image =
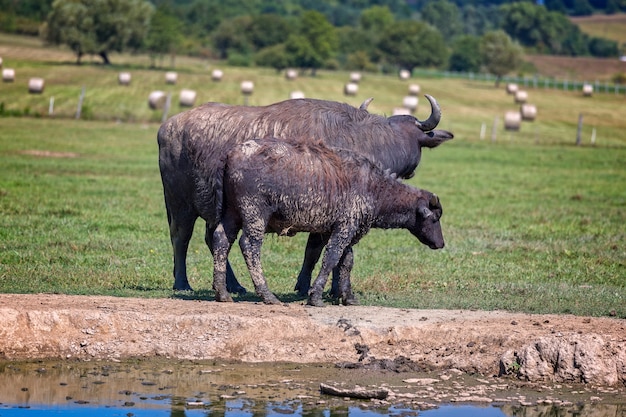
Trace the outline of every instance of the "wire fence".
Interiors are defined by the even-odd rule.
[[[582,81],[563,79],[557,79],[545,77],[536,76],[506,76],[501,78],[501,82],[506,83],[514,83],[525,88],[561,90],[566,91],[582,91],[584,86],[587,85],[593,86],[593,93],[608,93],[618,95],[626,95],[626,84],[611,83],[607,81],[602,82],[598,80],[590,81]],[[413,74],[418,77],[449,78],[464,79],[489,82],[496,83],[496,76],[486,73],[459,72],[449,71],[442,71],[422,69],[416,69]]]

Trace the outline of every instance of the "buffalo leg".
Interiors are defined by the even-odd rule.
[[[222,302],[232,302],[233,300],[228,292],[226,284],[227,264],[228,255],[233,243],[236,238],[236,233],[230,233],[225,230],[224,226],[221,222],[214,231],[212,241],[214,267],[213,278],[213,288],[215,291],[216,300]]]
[[[301,296],[307,296],[310,288],[313,270],[320,257],[324,247],[328,240],[328,236],[311,233],[307,241],[307,245],[305,251],[305,255],[295,288],[294,289]],[[340,277],[340,273],[338,267],[333,270],[333,277],[331,290],[330,294],[334,296],[338,295],[338,282]]]
[[[170,237],[173,249],[174,257],[174,270],[173,268],[174,281],[173,290],[189,291],[193,290],[188,281],[186,270],[186,258],[190,240],[193,232],[194,226],[197,216],[191,209],[179,209],[174,212],[169,207],[166,197],[166,202],[167,214],[170,232]]]
[[[309,292],[309,296],[307,304],[320,307],[324,305],[322,298],[323,291],[331,271],[339,264],[345,250],[351,242],[354,232],[347,230],[338,231],[334,231],[329,240],[322,260],[322,265],[318,274]]]
[[[345,251],[337,267],[333,270],[333,274],[337,271],[338,275],[336,292],[331,294],[342,302],[343,305],[358,305],[358,301],[352,292],[351,287],[350,274],[353,266],[354,260],[352,247],[350,245]],[[333,285],[335,284],[335,276],[333,275]]]
[[[228,292],[232,293],[236,293],[241,295],[246,294],[247,291],[245,287],[241,286],[236,277],[228,260],[226,262],[226,283]],[[207,223],[205,234],[205,241],[210,250],[212,254],[214,253],[213,248],[213,236],[215,229],[210,227]]]
[[[280,300],[269,290],[266,280],[263,274],[261,262],[261,249],[263,238],[263,231],[259,234],[252,233],[244,229],[239,241],[242,252],[253,282],[254,284],[256,293],[262,298],[265,304],[280,304]]]

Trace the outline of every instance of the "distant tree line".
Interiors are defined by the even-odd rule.
[[[332,0],[186,0],[0,0],[0,30],[27,34],[33,28],[50,43],[67,45],[75,52],[78,63],[83,55],[98,55],[108,64],[110,52],[131,50],[149,52],[155,66],[163,64],[163,58],[184,54],[223,59],[234,65],[261,65],[278,69],[296,67],[315,71],[320,68],[337,68],[378,71],[394,71],[400,68],[428,67],[473,72],[485,70],[500,76],[517,68],[523,50],[533,53],[579,56],[615,57],[619,54],[618,42],[585,35],[566,15],[582,15],[600,11],[607,13],[626,11],[626,0],[544,0],[536,1],[470,0],[348,0],[339,2]]]

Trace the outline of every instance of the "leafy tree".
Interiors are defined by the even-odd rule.
[[[271,67],[275,69],[279,72],[293,65],[292,60],[286,50],[286,44],[278,44],[261,49],[255,56],[255,63],[260,66]]]
[[[363,10],[359,19],[359,26],[364,30],[371,33],[381,33],[384,31],[394,23],[394,16],[389,8],[385,6],[373,6],[364,10]]]
[[[431,26],[419,21],[407,21],[398,22],[389,28],[383,35],[379,45],[380,49],[384,52],[386,59],[391,63],[410,71],[419,66],[424,67],[440,67],[445,64],[447,57],[447,50],[441,33]]]
[[[520,46],[512,40],[504,31],[499,30],[486,33],[481,39],[480,44],[480,53],[482,61],[488,72],[496,76],[495,86],[498,87],[502,77],[512,71],[518,68],[522,61],[522,50]]]
[[[421,12],[422,20],[437,28],[441,33],[443,35],[444,39],[448,41],[461,34],[463,30],[460,11],[457,5],[446,0],[437,0],[435,1],[431,1],[425,5]]]
[[[84,54],[98,54],[106,64],[110,63],[108,55],[112,51],[121,52],[127,49],[140,49],[143,39],[148,30],[153,8],[150,4],[142,0],[56,0],[53,4],[43,31],[46,41],[58,45],[63,44],[69,46],[76,55],[78,64]]]
[[[286,18],[275,14],[262,14],[257,16],[252,16],[250,24],[246,31],[246,35],[256,50],[283,43],[286,41],[290,34],[294,32],[294,28]]]
[[[338,46],[338,40],[335,28],[330,24],[323,14],[313,11],[307,11],[301,16],[297,35],[291,35],[286,42],[286,51],[293,56],[295,64],[302,68],[310,68],[314,74],[317,68],[321,68],[325,62],[336,54]]]
[[[252,20],[251,16],[241,16],[232,19],[224,20],[213,33],[212,38],[213,44],[218,52],[220,59],[227,59],[230,53],[236,53],[244,55],[251,53],[254,48],[246,34],[246,33],[251,24]]]
[[[593,56],[600,57],[618,57],[619,53],[618,43],[615,41],[604,39],[605,38],[592,37],[589,43],[589,48],[590,52]]]
[[[171,12],[168,8],[161,6],[155,12],[151,19],[150,26],[145,39],[145,48],[149,53],[153,61],[152,65],[155,66],[155,62],[156,58],[161,58],[168,53],[174,56],[182,43],[182,24]]]
[[[449,69],[453,71],[472,72],[479,72],[481,67],[480,44],[480,38],[476,36],[470,36],[466,35],[459,38],[453,43],[452,49],[452,53],[449,60]]]

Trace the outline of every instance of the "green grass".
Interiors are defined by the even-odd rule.
[[[439,193],[444,209],[443,226],[447,244],[445,250],[433,251],[420,244],[407,232],[374,230],[355,247],[356,261],[352,283],[363,303],[416,308],[466,308],[604,315],[612,312],[626,318],[626,227],[626,149],[622,147],[576,147],[507,142],[472,141],[458,138],[438,149],[426,151],[416,177],[409,182]],[[48,292],[150,297],[182,296],[171,291],[171,252],[157,164],[156,124],[149,125],[20,118],[4,118],[0,133],[0,292]],[[263,261],[270,286],[285,301],[295,300],[292,291],[304,248],[305,234],[290,238],[267,235]],[[192,297],[210,299],[212,260],[203,240],[202,220],[198,224],[189,252],[189,279],[198,292]],[[252,289],[240,252],[235,249],[231,258],[242,282]]]
[[[409,182],[439,194],[444,207],[443,225],[447,248],[435,252],[418,243],[407,231],[372,231],[355,248],[356,259],[352,285],[363,303],[415,308],[447,308],[502,309],[517,311],[626,316],[626,140],[623,95],[598,94],[586,99],[580,93],[538,89],[529,91],[530,100],[538,109],[537,121],[523,124],[519,132],[505,132],[502,127],[504,111],[516,109],[512,96],[486,82],[426,77],[412,80],[438,99],[444,111],[440,128],[452,130],[457,138],[435,150],[425,150],[416,177]],[[306,96],[360,104],[366,97],[375,96],[370,112],[389,115],[406,93],[408,84],[392,76],[365,74],[357,97],[344,97],[341,92],[348,73],[321,71],[317,77],[302,76],[292,83],[270,69],[224,68],[225,78],[220,84],[210,81],[210,70],[218,64],[179,58],[179,82],[175,87],[164,84],[164,71],[147,69],[142,57],[115,57],[129,66],[73,65],[67,52],[41,49],[35,45],[4,46],[0,35],[0,48],[6,67],[16,67],[17,81],[0,84],[0,100],[6,112],[29,113],[30,117],[0,117],[0,292],[15,293],[55,292],[73,294],[105,294],[118,296],[211,298],[212,259],[203,241],[203,221],[199,221],[189,250],[188,269],[195,295],[175,294],[172,290],[172,257],[157,161],[156,133],[161,114],[147,108],[148,93],[156,88],[174,93],[173,113],[184,110],[177,105],[177,92],[183,88],[197,89],[199,103],[207,100],[242,104],[239,82],[250,78],[257,85],[249,104],[260,105],[282,100],[295,88],[304,91]],[[292,290],[303,254],[306,235],[290,238],[268,235],[262,254],[270,287],[285,301],[295,300]],[[230,257],[241,282],[253,289],[241,256],[237,248]],[[27,79],[33,75],[47,79],[43,95],[27,94]],[[81,87],[86,86],[84,115],[92,120],[73,120]],[[129,69],[134,77],[130,87],[117,86],[117,72]],[[581,146],[574,146],[580,113],[584,116]],[[55,96],[55,117],[47,116],[49,98]],[[422,105],[417,117],[425,118],[429,109]],[[497,120],[495,141],[491,140],[493,122]],[[595,128],[596,142],[593,147],[589,140]],[[38,50],[47,58],[36,59]],[[249,294],[244,300],[258,300]]]

